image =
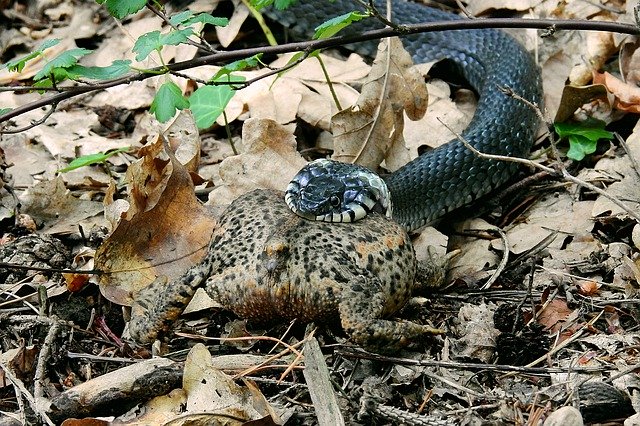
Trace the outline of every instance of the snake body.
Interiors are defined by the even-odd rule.
[[[493,29],[477,29],[415,34],[404,37],[402,41],[416,63],[449,59],[457,71],[479,94],[477,110],[471,122],[461,136],[480,152],[510,156],[526,156],[531,148],[539,122],[535,111],[528,105],[504,93],[504,87],[532,103],[541,105],[542,95],[540,72],[531,55],[514,39],[502,31]],[[511,162],[482,159],[470,151],[459,140],[455,139],[424,154],[384,178],[390,191],[393,208],[393,218],[407,229],[412,230],[431,223],[450,211],[467,204],[491,192],[508,181],[517,170],[517,165]],[[310,35],[315,27],[328,19],[355,9],[354,3],[346,0],[299,2],[288,10],[271,12],[282,23],[290,27],[293,32],[302,35]],[[401,24],[414,24],[422,22],[463,19],[455,15],[411,2],[397,0],[393,2],[392,21]],[[382,27],[375,19],[369,18],[350,27],[350,32]],[[360,53],[372,56],[377,46],[367,43],[353,47]],[[384,10],[384,2],[375,1],[380,10]]]

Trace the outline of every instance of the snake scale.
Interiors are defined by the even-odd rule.
[[[481,152],[509,156],[526,156],[531,148],[538,125],[537,115],[531,107],[503,92],[504,87],[534,104],[542,105],[542,92],[540,72],[531,55],[515,40],[504,32],[494,29],[477,29],[415,34],[403,37],[403,43],[416,63],[449,59],[455,69],[479,94],[477,111],[462,136]],[[452,210],[467,204],[491,192],[508,181],[518,169],[516,163],[482,159],[471,152],[459,140],[455,139],[424,154],[384,178],[391,194],[394,219],[408,230],[413,230],[433,222]],[[300,1],[284,11],[272,10],[267,14],[287,26],[296,35],[309,37],[317,26],[328,19],[357,9],[355,2],[339,0],[334,2],[322,1]],[[408,1],[394,0],[392,4],[392,21],[401,24],[415,24],[424,22],[463,19],[455,15]],[[383,27],[376,19],[370,18],[352,25],[348,30],[354,32]],[[361,53],[373,56],[377,45],[364,43],[353,48]],[[385,10],[383,1],[375,1],[379,10]]]

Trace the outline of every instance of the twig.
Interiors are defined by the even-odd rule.
[[[60,325],[57,321],[57,317],[51,317],[52,324],[43,343],[38,356],[34,377],[34,395],[36,399],[44,398],[43,384],[45,379],[46,368],[46,364],[49,358],[54,340],[57,336],[60,329]]]
[[[15,376],[11,370],[4,363],[0,362],[0,369],[4,371],[5,376],[14,386],[18,388],[20,393],[29,403],[34,412],[38,414],[44,422],[48,425],[54,426],[55,424],[48,416],[47,414],[40,409],[36,400],[32,394],[28,390],[22,382],[22,381]]]
[[[616,138],[623,148],[632,164],[632,168],[638,178],[640,179],[640,165],[636,159],[634,155],[633,156],[625,140],[616,132],[615,135]]]
[[[490,288],[504,270],[507,264],[509,256],[510,248],[508,238],[506,234],[503,230],[499,228],[491,229],[487,231],[494,231],[498,233],[503,243],[504,247],[503,255],[499,264],[497,268],[489,279],[481,288],[483,290]]]
[[[613,22],[580,20],[528,19],[504,18],[488,18],[486,19],[442,21],[408,25],[404,26],[402,31],[391,28],[365,31],[359,34],[344,36],[338,36],[320,40],[291,43],[275,46],[265,46],[248,49],[240,49],[230,52],[220,52],[185,61],[158,67],[136,74],[105,81],[91,86],[81,86],[70,88],[66,91],[21,106],[11,110],[0,116],[0,124],[25,113],[81,94],[139,81],[154,77],[159,73],[179,71],[204,65],[216,64],[248,57],[259,53],[272,54],[277,54],[309,50],[324,49],[354,43],[389,37],[426,32],[453,30],[493,28],[533,28],[542,29],[553,27],[558,30],[571,30],[604,31],[635,35],[640,34],[640,29],[633,25]]]
[[[405,358],[383,356],[363,351],[348,351],[340,348],[336,353],[347,358],[359,358],[384,362],[402,365],[410,365],[451,369],[479,371],[510,372],[514,372],[532,375],[548,375],[554,373],[565,373],[569,372],[592,373],[614,370],[618,369],[614,366],[584,367],[534,367],[493,364],[471,363],[466,363],[450,361],[420,360]],[[563,341],[563,347],[565,346]]]
[[[640,224],[640,214],[630,207],[624,204],[620,200],[594,185],[573,176],[563,167],[559,165],[559,170],[541,164],[525,158],[483,153],[474,147],[464,138],[456,132],[439,118],[438,119],[461,143],[475,155],[481,158],[492,160],[518,163],[542,170],[551,174],[556,175],[560,174],[562,178],[577,185],[588,189],[608,199],[622,209]]]

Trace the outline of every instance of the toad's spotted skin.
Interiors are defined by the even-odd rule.
[[[178,317],[197,289],[204,283],[207,293],[215,300],[241,317],[260,322],[269,322],[297,318],[304,321],[332,322],[338,318],[344,330],[357,343],[370,348],[400,347],[413,338],[426,333],[440,333],[437,329],[413,323],[393,321],[382,319],[401,308],[413,292],[416,267],[414,251],[406,232],[397,224],[378,214],[373,214],[356,223],[327,223],[307,220],[294,215],[285,204],[282,192],[258,190],[247,194],[234,201],[224,213],[213,235],[206,257],[174,282],[156,281],[139,294],[132,308],[131,335],[136,341],[149,342],[167,332],[172,322]]]

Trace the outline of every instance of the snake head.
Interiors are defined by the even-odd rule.
[[[380,212],[391,218],[392,210],[390,194],[386,184],[377,174],[366,168],[355,164],[348,164],[326,159],[320,159],[309,163],[299,171],[289,184],[285,193],[285,200],[289,208],[297,215],[310,220],[330,222],[352,222],[362,219],[371,211]]]

